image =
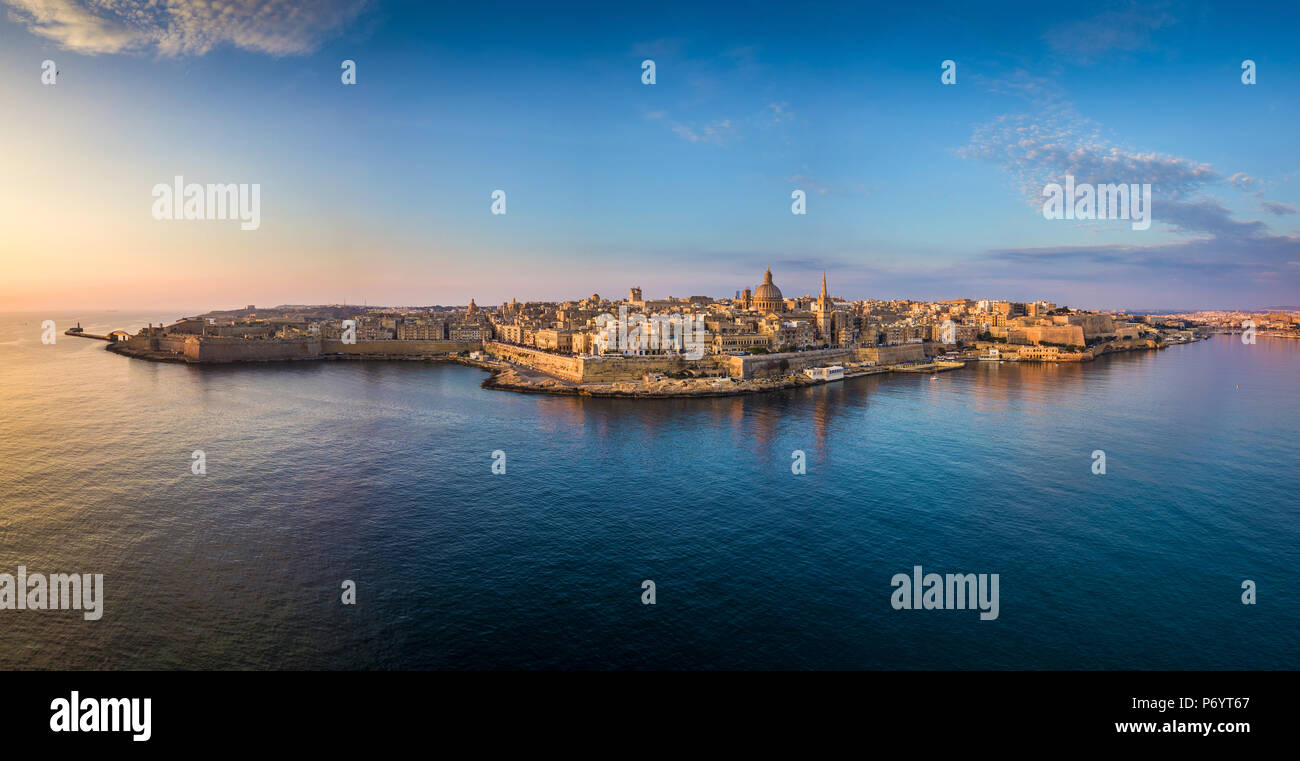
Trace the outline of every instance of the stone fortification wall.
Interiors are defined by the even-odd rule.
[[[663,355],[612,357],[594,357],[582,358],[582,377],[585,382],[608,382],[640,380],[647,374],[693,372],[697,374],[724,375],[728,372],[726,363],[716,355],[706,355],[698,360],[690,360],[679,356]]]
[[[583,363],[580,357],[553,354],[524,347],[495,342],[489,342],[484,345],[484,351],[491,356],[530,367],[566,380],[581,382],[583,378]]]
[[[320,356],[320,341],[316,339],[277,339],[203,338],[192,337],[184,343],[184,356],[191,361],[216,363],[254,361],[271,361],[314,358]]]
[[[772,377],[799,372],[807,368],[856,361],[857,348],[836,348],[811,351],[729,357],[730,376],[742,379]]]
[[[139,353],[164,354],[191,362],[216,363],[310,359],[325,357],[366,357],[387,356],[396,358],[435,356],[478,350],[482,345],[478,342],[423,340],[360,341],[349,345],[337,340],[324,340],[314,337],[283,339],[252,339],[174,334],[133,336],[125,342],[126,348]]]
[[[895,346],[868,347],[857,349],[857,361],[873,361],[882,365],[899,364],[913,362],[924,362],[928,356],[924,344],[904,344]]]
[[[488,342],[484,349],[489,355],[529,367],[569,381],[594,383],[641,380],[645,375],[655,373],[677,373],[687,371],[703,374],[728,374],[728,366],[725,360],[730,358],[707,355],[698,360],[689,360],[679,356],[661,355],[639,356],[607,356],[597,357],[561,355],[503,343]]]

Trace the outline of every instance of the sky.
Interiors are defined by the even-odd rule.
[[[363,303],[393,306],[616,297],[639,285],[647,296],[728,296],[760,282],[767,267],[786,296],[816,293],[825,270],[832,295],[847,298],[1007,298],[1103,309],[1265,308],[1300,304],[1299,6],[1294,3],[926,4],[870,3],[439,3],[328,0],[0,1],[0,310],[166,308],[194,312],[256,304]],[[1136,231],[1128,220],[1044,219],[1042,188],[1070,174],[1080,183],[1151,183],[1152,225]],[[260,227],[244,231],[237,220],[155,220],[153,188],[178,176],[193,182],[260,185]],[[806,193],[806,215],[791,213],[793,190]],[[356,84],[340,81],[345,59],[356,63]],[[506,214],[491,213],[495,190],[505,191]],[[946,59],[955,62],[956,84],[941,82]],[[1246,59],[1255,61],[1255,84],[1241,82]],[[655,61],[655,84],[642,82],[646,59]],[[42,82],[46,60],[55,62],[56,84]]]

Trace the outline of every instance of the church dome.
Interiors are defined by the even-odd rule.
[[[754,294],[754,299],[783,299],[781,291],[773,282],[771,273],[769,268],[766,273],[763,283],[757,288]]]
[[[773,282],[770,267],[765,274],[763,283],[756,289],[753,295],[753,306],[761,312],[784,312],[784,301],[781,291]]]

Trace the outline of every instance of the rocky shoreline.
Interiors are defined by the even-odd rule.
[[[804,387],[824,383],[805,376],[789,376],[772,379],[737,380],[723,377],[676,379],[579,384],[561,380],[515,366],[503,369],[495,368],[491,376],[480,383],[483,388],[527,393],[595,397],[600,398],[643,398],[725,397]]]

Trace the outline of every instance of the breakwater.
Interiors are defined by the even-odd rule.
[[[87,333],[83,331],[75,329],[69,329],[63,332],[65,335],[112,342],[114,340],[111,336]]]

